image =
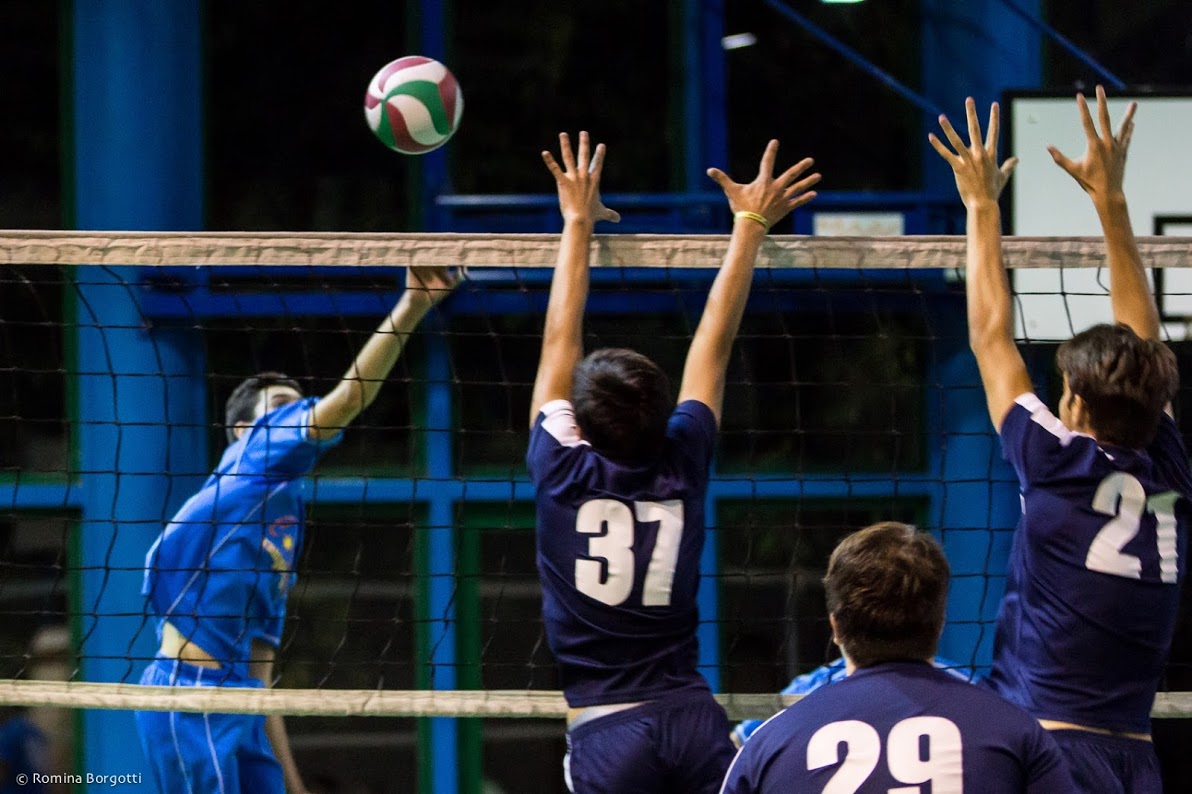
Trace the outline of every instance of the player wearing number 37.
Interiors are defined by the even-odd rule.
[[[816,690],[756,729],[731,766],[722,789],[723,794],[786,794],[790,792],[880,793],[921,791],[928,782],[932,794],[1066,794],[1077,791],[1055,740],[1029,714],[981,687],[962,681],[931,664],[944,623],[949,577],[949,564],[935,539],[904,524],[884,521],[847,537],[832,553],[824,583],[834,641],[841,647],[848,674],[842,681]]]
[[[532,399],[527,465],[537,492],[537,561],[542,585],[544,622],[570,711],[564,772],[570,789],[577,794],[715,793],[733,754],[728,721],[697,668],[697,571],[704,538],[704,503],[723,395],[726,368],[751,284],[756,258],[768,227],[811,198],[819,175],[802,176],[812,164],[806,159],[774,178],[777,141],[768,146],[757,178],[749,184],[735,184],[717,170],[709,173],[723,188],[736,218],[725,262],[715,280],[687,357],[677,407],[662,371],[646,357],[628,350],[598,350],[582,360],[582,318],[588,291],[591,232],[595,221],[618,219],[600,203],[599,188],[605,147],[590,150],[587,133],[581,133],[576,157],[566,135],[561,136],[562,167],[546,152],[544,158],[557,183],[564,228],[546,316],[542,353]]]
[[[1090,196],[1105,233],[1114,325],[1097,325],[1074,336],[1058,348],[1057,363],[1064,380],[1057,418],[1036,395],[1012,334],[1011,296],[1001,251],[998,197],[1015,163],[997,164],[998,109],[994,104],[984,141],[973,100],[968,100],[968,145],[943,117],[940,122],[952,149],[932,135],[931,142],[952,168],[967,211],[967,283],[970,342],[977,360],[992,420],[1000,433],[1004,455],[1018,473],[1024,513],[1015,536],[995,640],[991,684],[1002,696],[1026,709],[1056,737],[1083,792],[1161,792],[1158,764],[1150,739],[1150,710],[1173,635],[1183,575],[1192,484],[1186,451],[1170,412],[1179,379],[1174,354],[1159,340],[1159,317],[1134,239],[1122,189],[1135,105],[1128,107],[1117,133],[1112,132],[1106,96],[1098,87],[1099,131],[1083,95],[1076,100],[1087,140],[1086,153],[1076,161],[1051,148],[1052,157]]]

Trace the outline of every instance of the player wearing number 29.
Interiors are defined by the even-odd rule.
[[[1158,763],[1150,741],[1150,710],[1176,622],[1179,585],[1183,577],[1192,480],[1186,451],[1170,413],[1179,378],[1173,353],[1159,339],[1159,317],[1133,237],[1122,186],[1135,105],[1129,106],[1117,135],[1112,134],[1105,93],[1098,87],[1099,133],[1083,95],[1077,98],[1088,150],[1075,162],[1052,148],[1052,157],[1090,194],[1106,235],[1114,325],[1097,325],[1064,342],[1056,356],[1064,380],[1058,418],[1037,398],[1012,334],[1011,297],[1001,253],[998,196],[1015,163],[996,164],[998,112],[995,104],[984,143],[972,99],[967,106],[970,145],[966,146],[944,117],[940,122],[955,152],[932,136],[932,144],[952,166],[968,215],[968,311],[970,335],[993,420],[1000,432],[1004,455],[1018,473],[1024,514],[1015,537],[995,641],[991,685],[1007,699],[1024,707],[1056,735],[1084,792],[1160,792]]]
[[[778,142],[768,145],[757,179],[746,185],[733,183],[718,170],[708,172],[725,191],[736,218],[725,262],[717,276],[687,357],[677,408],[662,371],[648,358],[628,350],[598,350],[582,360],[582,316],[588,292],[591,231],[596,220],[619,220],[600,200],[599,184],[604,158],[603,144],[591,153],[587,133],[581,133],[576,157],[567,135],[561,135],[562,168],[549,153],[542,154],[557,183],[564,228],[546,316],[542,353],[532,399],[528,469],[537,490],[537,554],[547,638],[556,658],[570,711],[565,776],[575,794],[715,793],[733,754],[728,721],[696,667],[698,561],[704,541],[704,501],[722,401],[728,359],[743,314],[757,255],[768,227],[811,198],[818,174],[800,178],[812,164],[806,159],[775,179],[772,175]]]
[[[950,566],[937,542],[930,536],[897,522],[882,522],[847,537],[832,553],[824,582],[831,628],[844,656],[848,676],[837,683],[818,689],[756,729],[733,763],[724,784],[723,794],[852,793],[919,792],[929,782],[931,794],[1014,794],[1065,794],[1076,791],[1056,742],[1029,714],[985,689],[956,678],[931,664],[944,623]]]

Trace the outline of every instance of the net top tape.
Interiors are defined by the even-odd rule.
[[[480,691],[262,689],[231,687],[174,687],[105,683],[10,680],[0,681],[0,703],[18,706],[87,708],[305,716],[328,716],[565,718],[568,708],[561,692],[496,690]],[[732,720],[763,719],[799,700],[800,696],[765,694],[720,694],[715,696]],[[1156,718],[1192,718],[1192,693],[1173,692],[1157,694],[1152,714]]]
[[[544,234],[430,234],[316,233],[23,231],[0,231],[0,264],[41,265],[173,266],[287,266],[400,267],[443,266],[518,268],[554,267],[559,236]],[[764,241],[757,265],[763,268],[834,269],[921,269],[962,268],[965,262],[965,238],[959,236],[841,237],[771,236]],[[591,261],[594,267],[719,268],[730,239],[725,235],[655,235],[625,234],[594,236]],[[1003,245],[1005,263],[1012,268],[1096,268],[1106,266],[1105,245],[1101,237],[1005,237]],[[1175,269],[1192,264],[1192,238],[1156,236],[1137,239],[1144,266]]]

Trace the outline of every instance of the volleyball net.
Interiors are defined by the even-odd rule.
[[[549,235],[0,232],[0,705],[336,716],[561,717],[566,711],[542,628],[534,552],[533,495],[523,464],[529,403],[557,238]],[[728,377],[721,437],[708,499],[708,540],[701,566],[700,666],[734,718],[767,716],[791,700],[776,694],[789,680],[834,658],[820,584],[829,552],[848,533],[883,518],[913,522],[940,537],[953,567],[953,585],[941,655],[963,666],[987,667],[1018,500],[1013,474],[1002,461],[966,340],[962,237],[839,238],[768,238]],[[283,370],[316,396],[330,389],[400,293],[402,267],[466,267],[464,282],[420,327],[381,393],[303,484],[308,514],[272,690],[155,688],[135,685],[158,645],[141,586],[146,551],[178,507],[201,486],[225,447],[222,405],[237,382],[261,370]],[[592,245],[593,283],[585,327],[586,345],[637,348],[677,378],[709,286],[728,244],[725,236],[597,235]],[[1024,352],[1039,390],[1055,398],[1054,335],[1033,336],[1037,322],[1071,333],[1087,322],[1109,320],[1100,238],[1008,238],[1004,246],[1008,267],[1052,279],[1017,280]],[[1192,642],[1192,628],[1181,627],[1156,716],[1192,716]],[[1191,239],[1154,237],[1139,240],[1145,265],[1175,274],[1188,267]],[[1187,322],[1172,310],[1166,320],[1182,365]],[[1179,304],[1181,278],[1159,279],[1172,307]]]

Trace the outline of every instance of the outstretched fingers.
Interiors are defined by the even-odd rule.
[[[966,114],[969,136],[970,147],[977,147],[981,145],[982,137],[975,101],[971,96],[966,99]]]
[[[797,163],[785,171],[776,181],[781,186],[787,186],[814,165],[814,159],[809,157]]]
[[[576,163],[571,144],[570,136],[565,131],[560,134],[560,149],[565,171],[569,172],[574,171],[576,167]]]
[[[1000,109],[997,102],[993,102],[990,108],[989,125],[986,132],[984,145],[987,154],[991,157],[996,158],[997,149],[1000,132]]]
[[[951,164],[959,161],[959,157],[933,133],[929,133],[928,138],[929,142],[941,157]]]
[[[790,200],[796,198],[813,186],[821,181],[822,175],[818,173],[814,173],[786,188],[783,195]]]
[[[587,131],[580,131],[579,136],[578,155],[576,165],[577,171],[586,172],[589,166],[590,146],[590,139]]]
[[[605,156],[606,148],[602,142],[596,146],[595,151],[588,169],[591,174],[598,179],[601,174]]]
[[[951,124],[946,115],[940,115],[939,122],[949,142],[955,150],[954,156],[964,159],[968,154],[967,148],[963,141]]]
[[[1049,144],[1047,150],[1056,164],[1068,173],[1073,174],[1076,167],[1075,163],[1054,146]]]
[[[726,173],[716,168],[708,168],[706,174],[723,189],[726,189],[733,184],[731,180]]]
[[[787,211],[791,211],[805,205],[817,197],[818,193],[814,191],[810,191],[798,195],[789,201],[787,207]]]
[[[1108,106],[1107,98],[1103,86],[1099,85],[1096,88],[1096,94],[1098,106],[1098,113],[1101,130],[1100,135],[1103,141],[1110,144],[1112,136],[1112,128]]]
[[[999,170],[1003,177],[1003,182],[1008,181],[1019,161],[1018,157],[1010,157],[1002,164]]]
[[[762,156],[759,168],[759,179],[767,179],[772,176],[778,150],[779,144],[778,140],[772,138],[769,142]]]
[[[564,173],[555,159],[549,151],[544,150],[541,154],[544,162],[548,169],[557,181],[564,178]]]
[[[1118,144],[1124,148],[1128,145],[1129,139],[1133,131],[1133,119],[1138,107],[1137,102],[1131,102],[1127,108],[1119,128],[1116,138]]]
[[[1077,93],[1077,102],[1083,128],[1087,138],[1091,141],[1098,139],[1098,134],[1086,99],[1082,93]]]

